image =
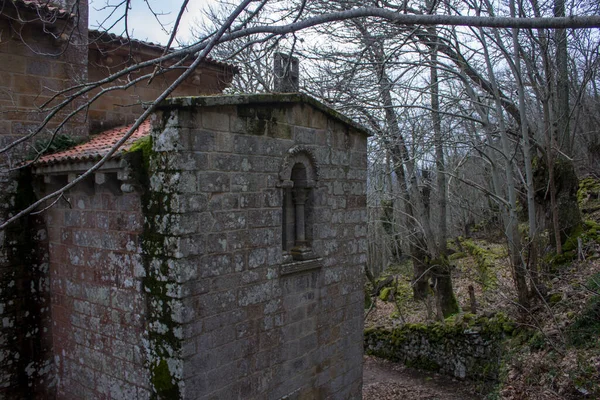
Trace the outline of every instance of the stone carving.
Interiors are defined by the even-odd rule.
[[[318,172],[316,158],[309,148],[302,146],[294,146],[286,153],[280,172],[284,194],[282,229],[284,238],[284,252],[289,252],[284,261],[288,262],[292,259],[297,261],[314,259],[316,256],[312,250],[308,233],[311,223],[307,217],[306,207],[309,207],[312,191],[318,179]]]
[[[282,182],[281,187],[292,187],[291,176],[293,167],[299,163],[303,165],[307,172],[307,187],[313,187],[319,179],[319,166],[313,151],[309,147],[298,145],[289,149],[282,163],[280,170],[279,177]]]

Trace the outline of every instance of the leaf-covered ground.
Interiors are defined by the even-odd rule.
[[[393,400],[397,399],[416,400],[475,400],[479,398],[472,392],[472,388],[465,384],[437,374],[407,368],[402,365],[373,357],[365,356],[363,372],[363,400]]]

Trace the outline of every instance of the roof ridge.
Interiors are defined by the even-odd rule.
[[[131,44],[143,46],[155,50],[164,51],[165,47],[161,44],[142,40],[133,38],[129,38],[106,31],[102,31],[94,29],[88,29],[88,37],[94,37],[94,42],[90,42],[90,44],[94,43],[103,44],[112,44],[121,46],[125,46]],[[235,72],[239,72],[239,68],[233,64],[225,61],[218,60],[212,57],[208,56],[205,58],[205,62],[226,68],[230,68]],[[175,50],[169,49],[170,53]]]

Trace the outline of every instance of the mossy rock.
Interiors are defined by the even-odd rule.
[[[581,239],[583,246],[591,241],[600,242],[600,224],[590,220],[586,220],[572,232],[572,236],[569,236],[562,247],[563,253],[559,255],[552,254],[546,257],[545,258],[546,262],[556,267],[573,261],[577,256],[579,244],[579,239]]]
[[[552,294],[551,294],[548,300],[548,302],[550,305],[554,305],[562,301],[562,294],[560,293],[554,293]]]
[[[591,200],[597,200],[600,196],[600,181],[592,177],[588,177],[583,179],[579,182],[579,188],[577,194],[577,200],[580,207],[584,206]]]
[[[387,301],[391,300],[390,298],[390,294],[392,294],[392,288],[390,287],[386,287],[382,289],[379,295],[379,298],[383,301]]]
[[[457,252],[448,256],[448,260],[451,261],[453,261],[461,259],[467,257],[467,253],[465,252]]]
[[[566,251],[559,255],[550,256],[549,263],[556,267],[562,266],[573,261],[574,260],[576,256],[576,252],[573,250],[569,250],[571,251]]]
[[[499,372],[499,360],[504,339],[515,331],[515,324],[505,315],[500,313],[489,318],[466,314],[447,318],[444,323],[419,324],[407,324],[394,329],[376,328],[365,329],[365,353],[395,361],[402,361],[408,366],[430,371],[438,371],[452,375],[455,367],[451,362],[461,351],[470,360],[475,360],[465,364],[466,372],[470,379],[486,381],[497,381]],[[486,358],[481,358],[480,346],[485,346]]]

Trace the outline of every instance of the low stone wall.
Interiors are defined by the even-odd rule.
[[[467,314],[456,320],[444,323],[424,324],[408,324],[396,329],[374,328],[367,328],[364,335],[365,353],[403,363],[408,366],[437,372],[459,378],[480,381],[497,381],[501,362],[502,350],[502,342],[505,336],[513,331],[513,324],[502,314],[489,318]]]

